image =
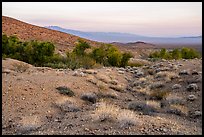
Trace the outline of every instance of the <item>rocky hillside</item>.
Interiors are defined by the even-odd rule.
[[[65,52],[67,49],[71,49],[74,47],[74,43],[78,40],[76,39],[80,38],[80,37],[65,33],[49,29],[42,27],[37,26],[20,21],[9,17],[3,16],[2,17],[2,32],[8,35],[9,36],[14,34],[22,40],[28,41],[31,40],[48,41],[52,42],[57,45],[56,46],[57,51]],[[85,39],[83,40],[85,40],[90,44],[94,46],[100,45],[99,44],[99,42],[92,41]]]
[[[202,59],[168,61],[164,60],[156,62],[150,62],[146,65],[142,67],[128,67],[124,68],[106,67],[91,70],[79,69],[74,71],[69,69],[54,69],[43,67],[37,67],[12,59],[2,60],[2,134],[19,135],[19,134],[36,135],[69,135],[73,134],[90,135],[155,135],[183,135],[202,134]]]

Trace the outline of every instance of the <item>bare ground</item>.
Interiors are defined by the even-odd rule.
[[[129,134],[140,135],[182,134],[187,135],[198,134],[202,134],[202,60],[198,59],[190,60],[151,62],[147,65],[143,67],[126,69],[112,68],[103,68],[91,70],[88,72],[82,69],[73,71],[68,69],[56,69],[35,67],[19,61],[11,59],[3,60],[2,73],[2,134],[10,134],[15,135],[19,134],[40,135],[67,134],[65,135],[78,134],[91,134],[104,135],[121,134],[125,135]],[[129,107],[132,102],[146,102],[157,111],[150,114],[141,113],[144,111],[132,110]],[[162,82],[164,86],[155,90],[169,91],[166,99],[162,100],[151,99],[153,90],[151,88],[156,82]],[[74,92],[75,96],[68,96],[60,93],[56,88],[61,86],[65,86],[69,88]],[[161,101],[177,99],[179,103],[171,104],[165,108],[161,107]],[[92,102],[82,99],[82,95],[90,93],[86,96],[95,95],[96,102]],[[165,71],[166,76],[159,72],[155,72],[159,68],[171,67],[173,65],[176,67]],[[187,91],[187,85],[194,83],[198,86],[195,90]],[[173,107],[180,111],[177,113],[169,113],[169,110]],[[190,73],[186,75],[178,75],[181,70],[186,70]],[[189,95],[195,95],[196,99],[190,101],[187,99]],[[173,84],[179,84],[182,86],[178,89],[172,89]],[[145,81],[141,85],[137,88],[137,82]],[[138,71],[145,73],[141,76],[138,76]],[[170,79],[173,74],[178,77]],[[198,73],[192,74],[195,70]],[[197,115],[193,114],[197,111]],[[146,111],[152,111],[147,109]]]

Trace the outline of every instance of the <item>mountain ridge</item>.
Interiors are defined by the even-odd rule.
[[[156,37],[144,36],[135,34],[127,33],[109,32],[89,32],[81,31],[77,30],[67,29],[57,26],[45,26],[45,28],[47,28],[60,31],[67,33],[74,34],[78,36],[86,38],[97,41],[103,42],[107,42],[109,43],[114,42],[127,43],[141,41],[154,44],[183,44],[202,44],[202,36],[198,36],[180,37]]]

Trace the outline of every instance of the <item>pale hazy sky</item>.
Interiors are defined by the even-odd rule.
[[[114,32],[131,33],[140,35],[153,36],[161,36],[165,37],[172,36],[189,36],[202,35],[202,2],[153,2],[155,3],[147,2],[81,2],[58,2],[60,3],[52,2],[2,2],[2,15],[12,17],[23,21],[29,23],[40,26],[49,26],[54,25],[70,29],[85,31],[89,31]]]

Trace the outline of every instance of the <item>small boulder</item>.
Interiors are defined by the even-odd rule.
[[[187,98],[187,100],[192,101],[196,100],[198,98],[194,95],[189,95]]]
[[[193,84],[189,84],[187,87],[187,90],[190,91],[197,91],[198,89],[198,85],[194,83],[191,83]]]
[[[181,87],[181,85],[179,84],[174,84],[172,87],[172,89],[180,89]]]
[[[187,70],[183,70],[179,72],[179,75],[189,75],[190,74]]]

